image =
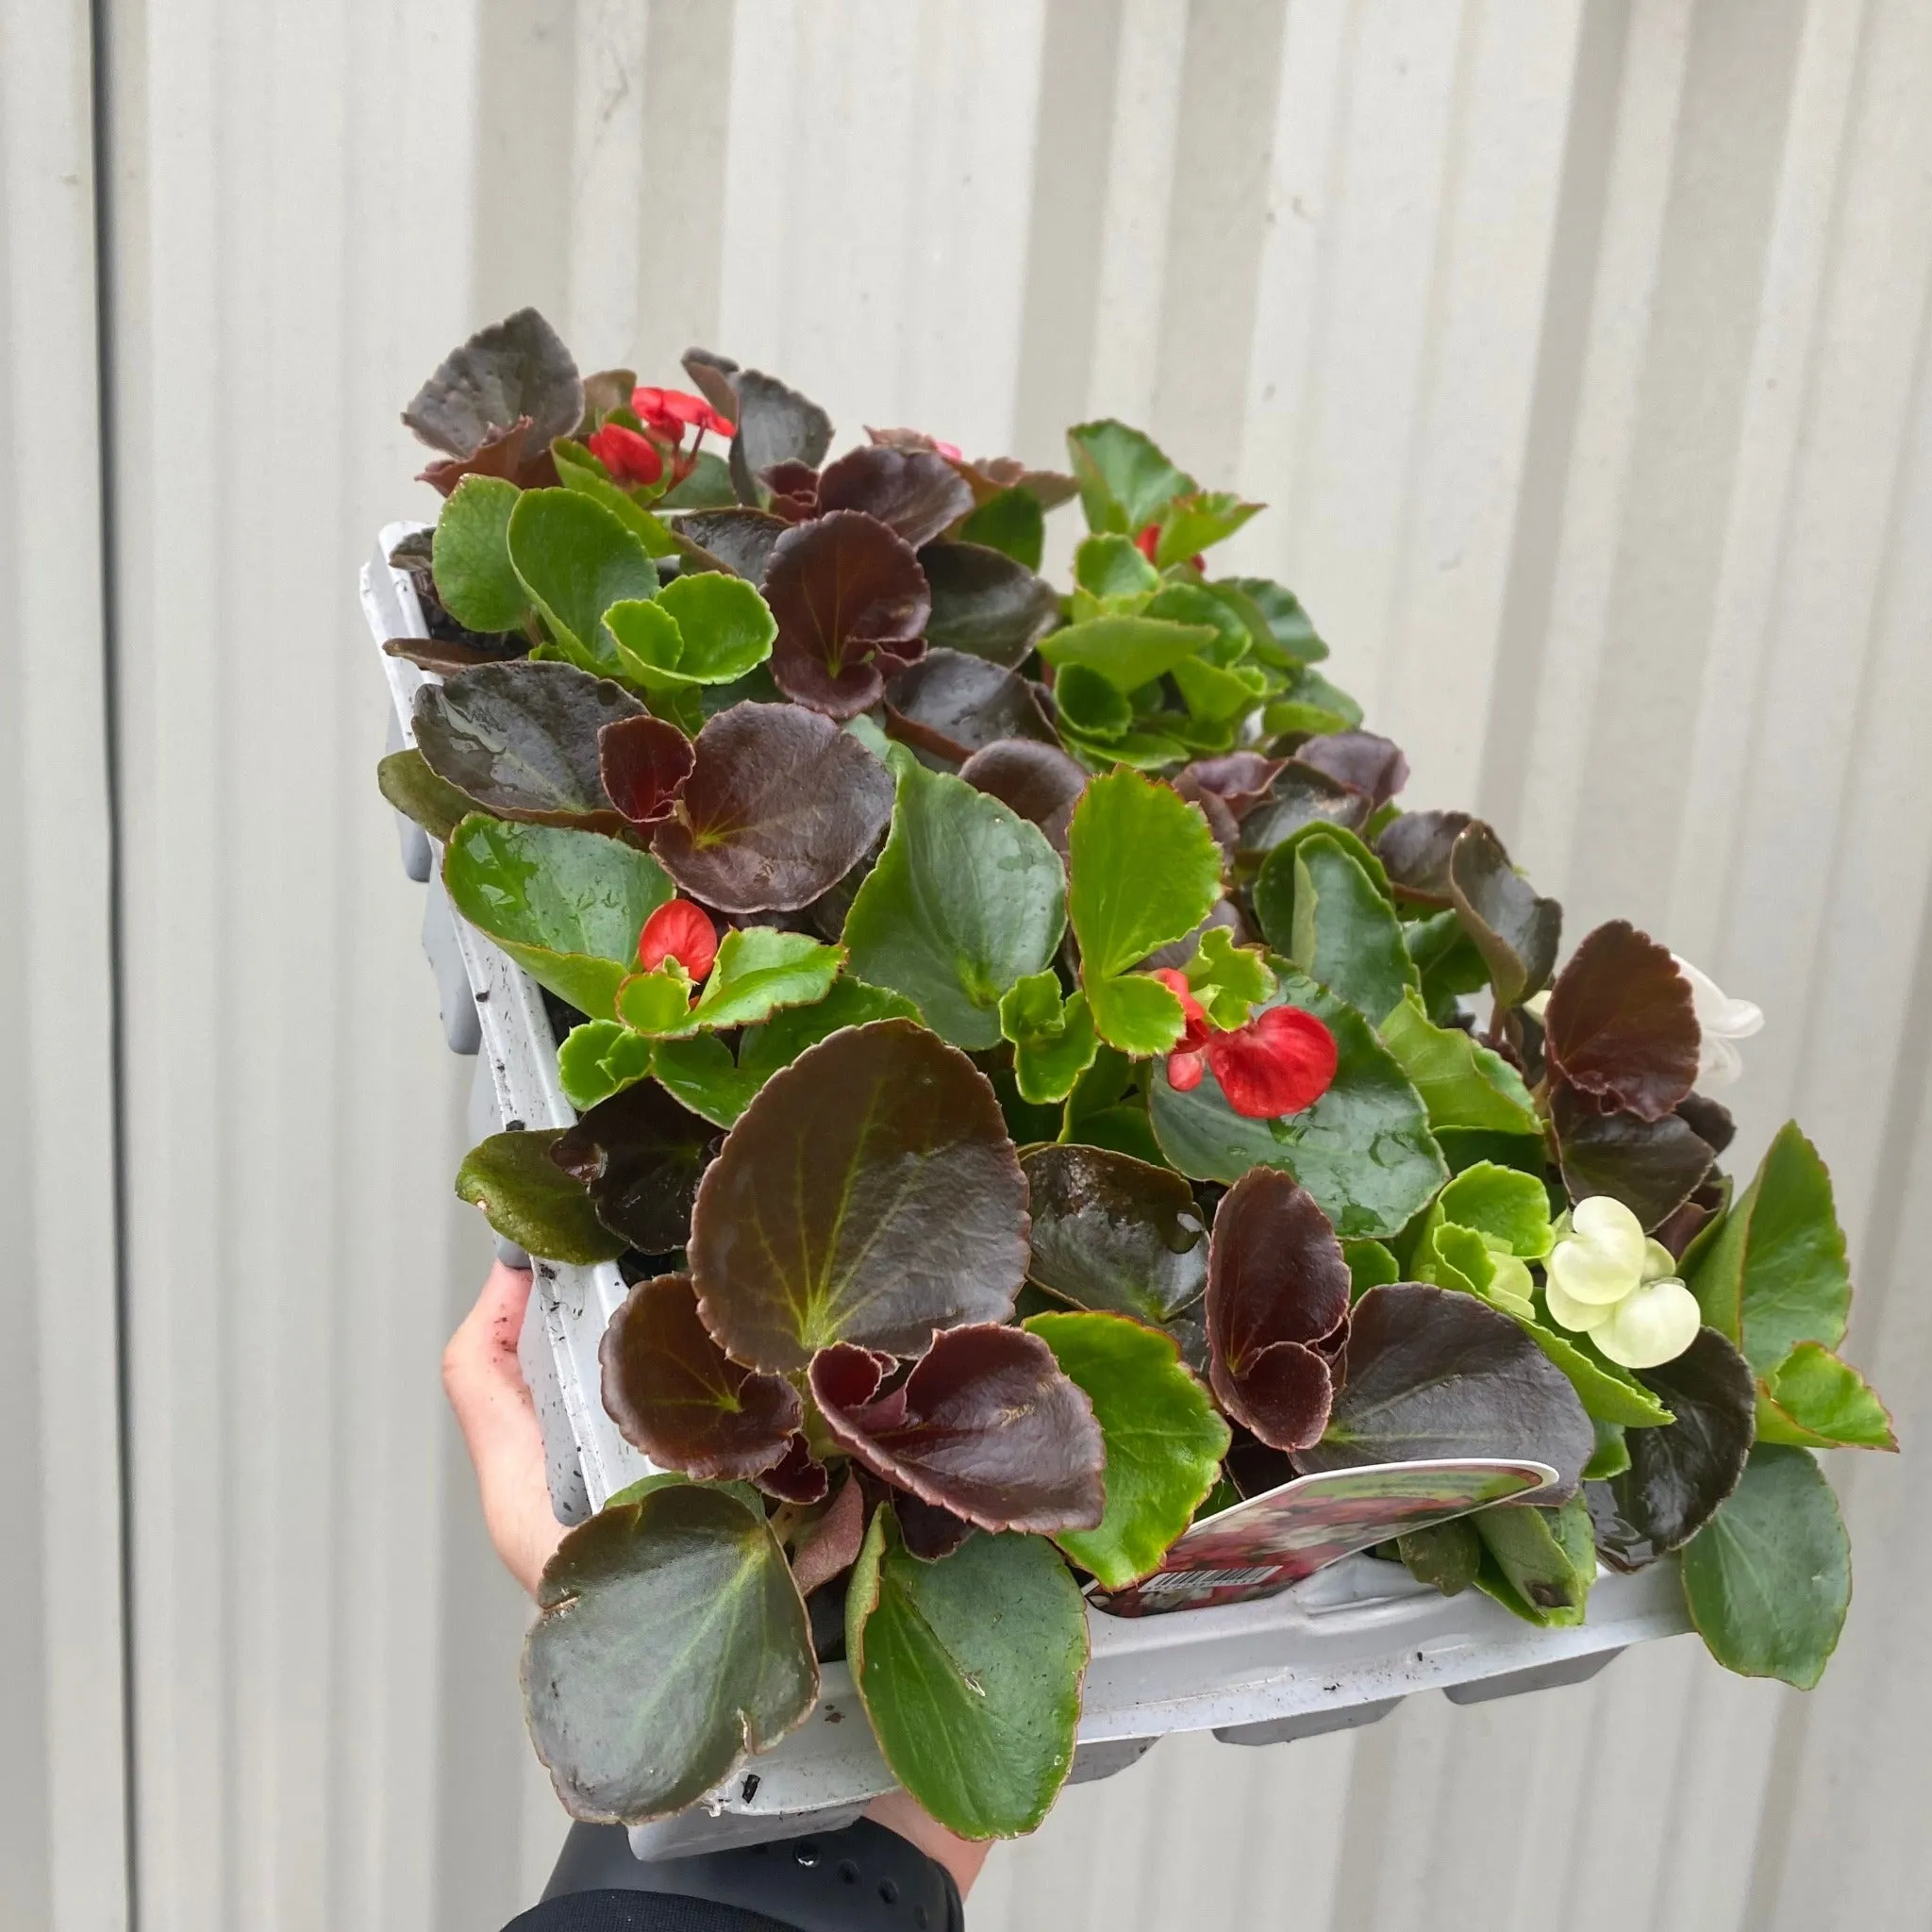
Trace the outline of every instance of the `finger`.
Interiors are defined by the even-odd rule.
[[[564,1533],[551,1507],[546,1482],[544,1448],[533,1404],[518,1360],[518,1345],[532,1282],[530,1273],[495,1264],[476,1303],[450,1341],[443,1358],[443,1383],[476,1474],[485,1521],[494,1547],[512,1574],[534,1596],[543,1564]]]

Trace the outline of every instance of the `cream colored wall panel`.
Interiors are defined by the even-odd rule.
[[[126,1924],[120,1441],[117,1385],[109,773],[105,732],[107,649],[96,369],[96,257],[89,13],[83,6],[11,4],[0,5],[0,891],[8,913],[0,919],[0,1213],[9,1236],[0,1303],[0,1921],[6,1932],[116,1932]]]

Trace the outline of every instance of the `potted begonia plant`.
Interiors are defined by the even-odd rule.
[[[532,1736],[573,1813],[635,1824],[683,1808],[805,1719],[825,1658],[845,1657],[890,1770],[942,1824],[978,1838],[1032,1829],[1069,1773],[1090,1611],[1148,1614],[1185,1539],[1323,1473],[1522,1466],[1535,1500],[1438,1507],[1378,1550],[1444,1593],[1476,1589],[1532,1624],[1580,1623],[1596,1571],[1678,1560],[1691,1618],[1720,1663],[1808,1687],[1822,1673],[1849,1605],[1849,1546],[1816,1449],[1894,1447],[1887,1412],[1839,1348],[1851,1286],[1824,1164],[1790,1124],[1741,1191],[1721,1168],[1731,1119],[1698,1085],[1729,1076],[1757,1014],[1624,921],[1599,925],[1563,955],[1560,908],[1520,875],[1491,827],[1463,811],[1402,808],[1407,760],[1320,668],[1328,651],[1290,591],[1206,561],[1259,507],[1199,486],[1139,432],[1108,420],[1069,431],[1070,475],[975,459],[924,433],[881,429],[836,458],[827,416],[782,381],[693,350],[684,391],[579,371],[543,319],[525,309],[453,351],[407,410],[445,501],[434,530],[403,545],[429,633],[388,646],[425,669],[409,747],[383,760],[383,794],[438,841],[450,902],[545,991],[575,1125],[492,1135],[465,1158],[458,1190],[535,1257],[618,1264],[631,1289],[602,1341],[603,1404],[657,1470],[568,1533],[547,1570],[524,1666]],[[1087,524],[1064,593],[1040,575],[1047,513],[1077,497]]]

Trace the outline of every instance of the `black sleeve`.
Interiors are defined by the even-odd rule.
[[[639,1860],[630,1852],[627,1834],[617,1826],[573,1825],[541,1903],[511,1923],[505,1932],[843,1932],[861,1923],[872,1932],[963,1932],[963,1910],[951,1874],[908,1840],[877,1824],[862,1819],[841,1829],[673,1859]]]

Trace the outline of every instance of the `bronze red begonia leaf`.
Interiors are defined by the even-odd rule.
[[[687,1110],[653,1080],[641,1080],[593,1106],[552,1146],[551,1158],[588,1188],[600,1221],[644,1254],[666,1255],[685,1244],[699,1179],[716,1150],[720,1137],[714,1125]]]
[[[1022,1329],[988,1324],[951,1328],[939,1336],[904,1381],[883,1395],[880,1359],[867,1349],[839,1343],[822,1351],[810,1365],[810,1390],[827,1426],[845,1448],[880,1478],[989,1532],[1014,1529],[1043,1534],[1096,1526],[1104,1510],[1104,1443],[1088,1397],[1060,1369],[1047,1343]]]
[[[625,1440],[660,1466],[704,1480],[744,1480],[759,1475],[783,1458],[803,1416],[799,1394],[788,1380],[746,1368],[726,1357],[703,1325],[689,1274],[672,1274],[637,1283],[608,1324],[599,1347],[604,1406]]]
[[[688,1252],[706,1324],[733,1357],[777,1374],[803,1368],[823,1348],[842,1341],[901,1356],[920,1355],[941,1327],[1006,1319],[1025,1272],[1028,1251],[1025,1183],[991,1086],[964,1055],[908,1020],[888,1020],[837,1032],[772,1076],[735,1124],[700,1188]]]
[[[794,706],[745,703],[711,717],[694,741],[694,764],[681,792],[677,816],[656,828],[652,853],[681,888],[705,904],[732,914],[797,909],[820,896],[873,847],[889,820],[894,797],[893,779],[865,747],[824,717]]]
[[[930,542],[974,508],[972,490],[944,458],[935,453],[867,443],[856,447],[827,466],[818,479],[817,505],[820,514],[847,509],[862,512],[886,525],[916,550]]]
[[[929,590],[913,550],[885,525],[857,511],[842,509],[803,524],[779,538],[771,554],[762,589],[779,628],[770,661],[774,679],[795,702],[837,719],[851,718],[878,701],[889,673],[918,655],[930,608]]]
[[[1544,1017],[1546,1062],[1569,1086],[1652,1123],[1671,1113],[1690,1092],[1698,1072],[1700,1035],[1690,985],[1667,949],[1620,919],[1598,926],[1585,937],[1557,980]]]
[[[1285,1172],[1257,1168],[1236,1182],[1218,1207],[1210,1242],[1206,1306],[1210,1383],[1224,1408],[1274,1449],[1301,1450],[1318,1442],[1328,1421],[1334,1384],[1328,1358],[1316,1345],[1337,1335],[1348,1319],[1351,1275],[1335,1230],[1310,1195]]]
[[[599,765],[605,792],[625,820],[637,826],[655,825],[670,818],[695,759],[691,743],[675,725],[655,717],[640,714],[602,727],[597,739]]]

